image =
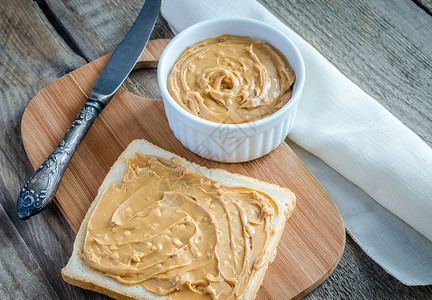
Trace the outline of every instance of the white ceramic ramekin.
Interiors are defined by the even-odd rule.
[[[264,23],[252,19],[240,18],[217,18],[194,24],[178,34],[167,46],[161,55],[157,71],[158,81],[164,103],[165,110],[170,126],[176,137],[186,147],[193,152],[208,159],[223,162],[242,162],[252,160],[267,154],[278,146],[286,137],[291,130],[296,116],[298,104],[303,89],[305,78],[305,69],[303,60],[299,51],[292,41],[285,36],[282,32]],[[292,98],[279,110],[273,114],[257,121],[239,124],[222,124],[209,121],[193,115],[181,107],[170,95],[167,88],[167,78],[175,62],[186,47],[208,38],[219,36],[223,34],[249,36],[269,43],[278,49],[285,55],[296,74]]]

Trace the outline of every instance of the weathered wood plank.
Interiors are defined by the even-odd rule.
[[[0,78],[0,195],[0,231],[2,247],[0,251],[0,277],[2,298],[26,299],[76,299],[86,294],[63,282],[61,278],[60,269],[66,262],[71,251],[74,234],[56,207],[52,205],[42,214],[26,222],[19,220],[16,214],[16,199],[23,184],[33,171],[28,161],[21,142],[20,131],[21,116],[27,103],[36,93],[50,82],[85,63],[85,60],[75,55],[55,32],[34,1],[7,1],[1,0],[0,5],[0,47],[1,51]]]
[[[378,100],[431,145],[432,137],[430,110],[431,90],[427,87],[431,80],[431,38],[431,19],[426,12],[407,0],[401,0],[382,3],[376,2],[363,2],[313,1],[303,2],[267,0],[263,2],[282,19],[315,47],[353,81]],[[113,50],[131,25],[140,8],[142,1],[125,1],[103,0],[93,1],[58,1],[48,0],[48,4],[72,37],[86,58],[91,60]],[[378,298],[382,299],[411,298],[426,299],[432,297],[432,287],[406,288],[388,275],[365,255],[349,238],[346,249],[339,266],[329,279],[308,297],[314,299],[343,299]],[[10,176],[22,182],[30,173],[22,151],[12,155],[7,152],[19,146],[15,136],[19,133],[19,118],[10,118],[6,115],[14,111],[9,108],[0,118],[5,121],[13,119],[13,124],[0,139],[1,144],[10,143],[9,147],[1,149],[5,164],[19,162],[17,166],[8,168],[9,173],[1,172],[2,177]],[[155,71],[142,71],[137,77],[142,77],[128,81],[127,86],[131,91],[150,97],[158,97],[159,93],[155,78]],[[63,222],[56,209],[50,209],[42,215],[45,220],[53,222],[54,231],[61,226],[59,219]],[[153,37],[171,38],[168,26],[160,21]],[[13,198],[20,184],[15,184],[3,198]],[[71,237],[67,234],[60,233],[58,239],[71,246]],[[40,75],[43,80],[50,77],[39,89],[52,80],[55,74],[44,78],[45,73]],[[4,208],[11,216],[14,212],[14,208],[10,205]],[[55,291],[63,289],[62,283],[55,283]],[[49,281],[54,282],[61,279],[48,275]],[[27,171],[12,175],[13,171],[22,170],[25,166]],[[65,291],[63,295],[83,295]],[[10,107],[10,103],[0,108],[0,115],[4,107]],[[29,95],[33,91],[28,91],[20,95]],[[46,258],[40,259],[46,267]],[[2,187],[10,183],[10,178]],[[10,200],[0,199],[3,203]],[[50,251],[51,255],[57,251]]]
[[[343,1],[313,0],[303,1],[301,5],[294,1],[263,0],[263,3],[288,25],[318,50],[344,74],[396,116],[400,120],[432,146],[432,91],[430,84],[432,77],[432,17],[413,2],[408,0],[390,1]]]
[[[315,299],[338,299],[342,300],[349,299],[386,299],[390,300],[399,299],[432,299],[432,290],[431,286],[419,287],[411,287],[405,286],[388,274],[378,265],[369,258],[355,243],[348,234],[344,254],[338,266],[326,281],[315,290],[302,299],[308,300]]]
[[[116,0],[112,1],[100,0],[93,1],[81,0],[64,1],[46,0],[46,2],[54,14],[61,23],[77,45],[80,50],[89,61],[94,60],[110,52],[114,51],[132,25],[140,10],[145,1],[122,1]],[[164,22],[160,16],[150,39],[166,38],[171,35],[171,32]]]
[[[415,3],[424,10],[430,15],[432,16],[432,0],[413,0],[414,4]]]
[[[44,299],[57,299],[57,295],[40,267],[37,263],[35,259],[6,214],[1,205],[0,208],[0,218],[2,221],[0,228],[0,272],[1,276],[0,285],[0,299],[20,299],[25,298],[29,299],[37,295]]]
[[[421,58],[412,58],[412,50],[425,44],[423,23],[431,21],[414,5],[408,1],[398,1],[405,9],[399,10],[382,7],[375,8],[369,3],[315,1],[299,5],[295,2],[268,0],[264,4],[275,10],[280,17],[320,51],[348,76],[374,97],[387,100],[383,104],[390,108],[393,113],[428,141],[432,141],[427,129],[422,126],[424,118],[428,119],[428,115],[415,107],[428,108],[428,103],[423,96],[427,93],[428,71],[421,72],[420,79],[415,69],[420,66],[427,67],[428,62]],[[117,1],[91,2],[75,0],[66,3],[48,0],[48,4],[57,16],[70,31],[81,50],[90,59],[113,50],[116,44],[114,39],[120,40],[132,23],[140,5]],[[407,297],[415,295],[420,296],[430,295],[430,290],[426,288],[405,288],[387,274],[373,262],[349,239],[346,251],[340,265],[332,276],[318,289],[308,297],[315,298],[346,298],[377,297],[388,298],[398,295]],[[156,72],[143,71],[150,74],[145,81],[140,78],[129,81],[129,90],[151,97],[158,94],[157,85],[152,77]],[[419,15],[423,15],[419,20],[411,19],[405,21],[408,25],[417,26],[421,29],[419,33],[400,26],[400,19]],[[96,48],[85,41],[90,35],[98,38],[104,44],[98,44]],[[420,91],[406,83],[414,79],[418,79],[417,87]],[[415,95],[400,104],[399,98],[407,99],[406,95]],[[171,37],[165,29],[160,37]],[[389,37],[393,37],[395,42],[387,44]],[[401,119],[407,109],[410,114]],[[86,18],[91,11],[93,19]],[[111,21],[108,26],[103,26],[107,20]],[[422,47],[419,53],[428,51]],[[382,60],[380,56],[387,56],[387,60]],[[378,51],[378,56],[370,55]],[[73,23],[79,20],[79,26]],[[334,61],[340,59],[339,65]],[[377,88],[377,81],[381,89]],[[408,61],[403,60],[408,57]]]
[[[268,0],[263,3],[275,11],[283,20],[319,50],[343,72],[367,92],[378,99],[400,119],[428,142],[432,143],[432,122],[427,112],[430,104],[427,95],[430,76],[430,57],[424,36],[429,32],[427,26],[432,19],[409,1],[397,1],[396,6],[391,8],[382,6],[376,7],[369,3],[326,1],[316,1],[299,5],[295,2]],[[352,240],[348,239],[346,251],[339,266],[331,277],[318,289],[311,294],[308,298],[353,298],[372,297],[391,298],[395,295],[402,297],[424,297],[432,294],[430,288],[406,288],[388,275],[359,249]],[[78,41],[88,37],[81,32],[90,31],[103,40],[113,30],[120,36],[115,37],[119,42],[135,17],[127,10],[134,6],[137,12],[138,6],[110,1],[105,1],[105,6],[118,8],[108,15],[98,8],[100,4],[90,4],[85,1],[68,1],[69,9],[64,4],[49,0],[49,4],[58,17],[68,16],[63,23],[65,27],[71,28],[71,33],[76,30],[70,20],[81,20],[76,39],[82,50],[90,59],[95,59],[95,54],[102,54],[114,49],[115,45],[113,37],[96,50],[92,46]],[[135,77],[128,86],[131,91],[151,97],[158,94],[157,85],[152,77],[156,72],[143,71],[151,74],[144,80]],[[83,25],[82,20],[87,14],[81,11],[98,11],[96,21],[88,20]],[[110,29],[100,25],[109,18],[116,29]],[[161,36],[167,38],[171,36],[164,30]],[[127,27],[122,21],[125,17],[129,19]],[[405,19],[405,24],[401,26],[401,19]],[[416,48],[420,52],[413,54]]]
[[[264,0],[263,4],[317,49],[349,78],[377,100],[429,144],[432,145],[432,91],[429,86],[432,78],[432,17],[410,1],[373,2],[337,1],[312,1],[302,2],[301,6],[295,1],[286,1]],[[351,238],[347,238],[345,253],[338,267],[325,283],[304,298],[309,299],[331,298],[336,299],[358,298],[373,299],[432,299],[432,287],[406,287],[389,275],[361,251]]]
[[[46,2],[54,14],[62,24],[72,38],[76,43],[78,47],[88,61],[94,60],[110,52],[114,51],[132,25],[142,6],[145,1],[96,0],[98,1],[78,0],[66,1],[48,0]],[[134,71],[125,81],[125,87],[134,93],[154,99],[160,98],[160,93],[157,85],[155,69]],[[173,34],[163,18],[159,16],[156,24],[150,39],[167,38],[172,38]]]

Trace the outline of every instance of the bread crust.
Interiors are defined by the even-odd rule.
[[[127,164],[127,157],[137,152],[145,154],[157,155],[166,158],[175,156],[179,158],[181,163],[186,163],[188,168],[195,172],[198,170],[204,173],[211,172],[213,176],[206,176],[219,181],[234,181],[243,183],[247,182],[250,187],[260,189],[253,186],[258,185],[276,193],[282,193],[287,199],[279,209],[277,223],[273,229],[274,237],[266,255],[266,263],[253,277],[241,299],[254,299],[262,283],[264,277],[269,265],[275,259],[277,247],[285,227],[286,221],[293,213],[296,203],[295,195],[288,189],[239,174],[235,173],[231,173],[221,169],[210,169],[200,166],[161,148],[145,140],[133,140],[119,157],[106,176],[98,191],[98,193],[87,212],[78,232],[74,244],[72,254],[68,263],[61,271],[62,276],[65,281],[76,286],[104,294],[116,299],[143,299],[147,300],[164,299],[168,299],[168,296],[161,296],[151,293],[141,286],[141,289],[131,291],[130,286],[125,286],[97,271],[86,266],[80,255],[85,236],[87,229],[87,224],[94,209],[102,194],[109,184],[113,182],[118,183],[126,168]],[[77,270],[77,266],[85,270]],[[218,178],[223,178],[223,180],[218,180]]]
[[[126,295],[119,293],[116,292],[98,285],[92,282],[90,282],[84,281],[82,278],[66,275],[62,268],[61,272],[63,279],[67,282],[71,284],[85,289],[94,291],[103,294],[107,295],[112,298],[114,298],[120,300],[133,300],[137,298],[135,298],[126,296]]]

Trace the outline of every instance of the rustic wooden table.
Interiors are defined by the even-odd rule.
[[[46,85],[74,69],[113,50],[126,33],[138,13],[143,1],[91,0],[18,0],[14,1],[0,0],[0,205],[0,299],[101,299],[106,297],[71,286],[62,280],[59,270],[65,265],[71,251],[75,234],[54,204],[41,214],[25,222],[18,219],[16,212],[16,198],[24,182],[33,172],[22,145],[20,130],[21,116],[30,99]],[[302,1],[262,0],[263,4],[310,43],[348,77],[376,99],[432,147],[432,2],[428,0],[360,1],[342,1],[318,0]],[[432,299],[432,287],[407,287],[395,280],[363,253],[348,236],[346,248],[340,263],[334,272],[322,285],[304,298],[312,299]],[[152,98],[160,97],[154,70],[144,70],[133,73],[125,84],[129,90]],[[151,38],[169,38],[173,36],[164,20],[160,17]]]

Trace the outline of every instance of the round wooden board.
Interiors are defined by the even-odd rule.
[[[264,157],[247,163],[225,164],[207,160],[195,155],[180,144],[170,129],[164,111],[162,101],[142,98],[121,88],[96,120],[75,153],[65,174],[56,195],[56,203],[74,230],[78,230],[86,212],[107,172],[127,145],[134,139],[145,139],[165,149],[203,166],[223,169],[289,188],[297,195],[297,207],[288,221],[279,245],[276,258],[267,271],[263,284],[257,295],[257,299],[282,299],[299,298],[315,288],[334,270],[342,255],[345,243],[345,230],[341,216],[329,195],[286,143],[282,143],[279,147]],[[32,99],[25,111],[22,122],[22,138],[29,158],[34,168],[38,167],[59,143],[67,129],[84,104],[96,79],[109,59],[108,54],[66,75],[47,86]],[[159,56],[169,40],[154,40],[149,42],[145,51],[136,67],[156,67]]]

